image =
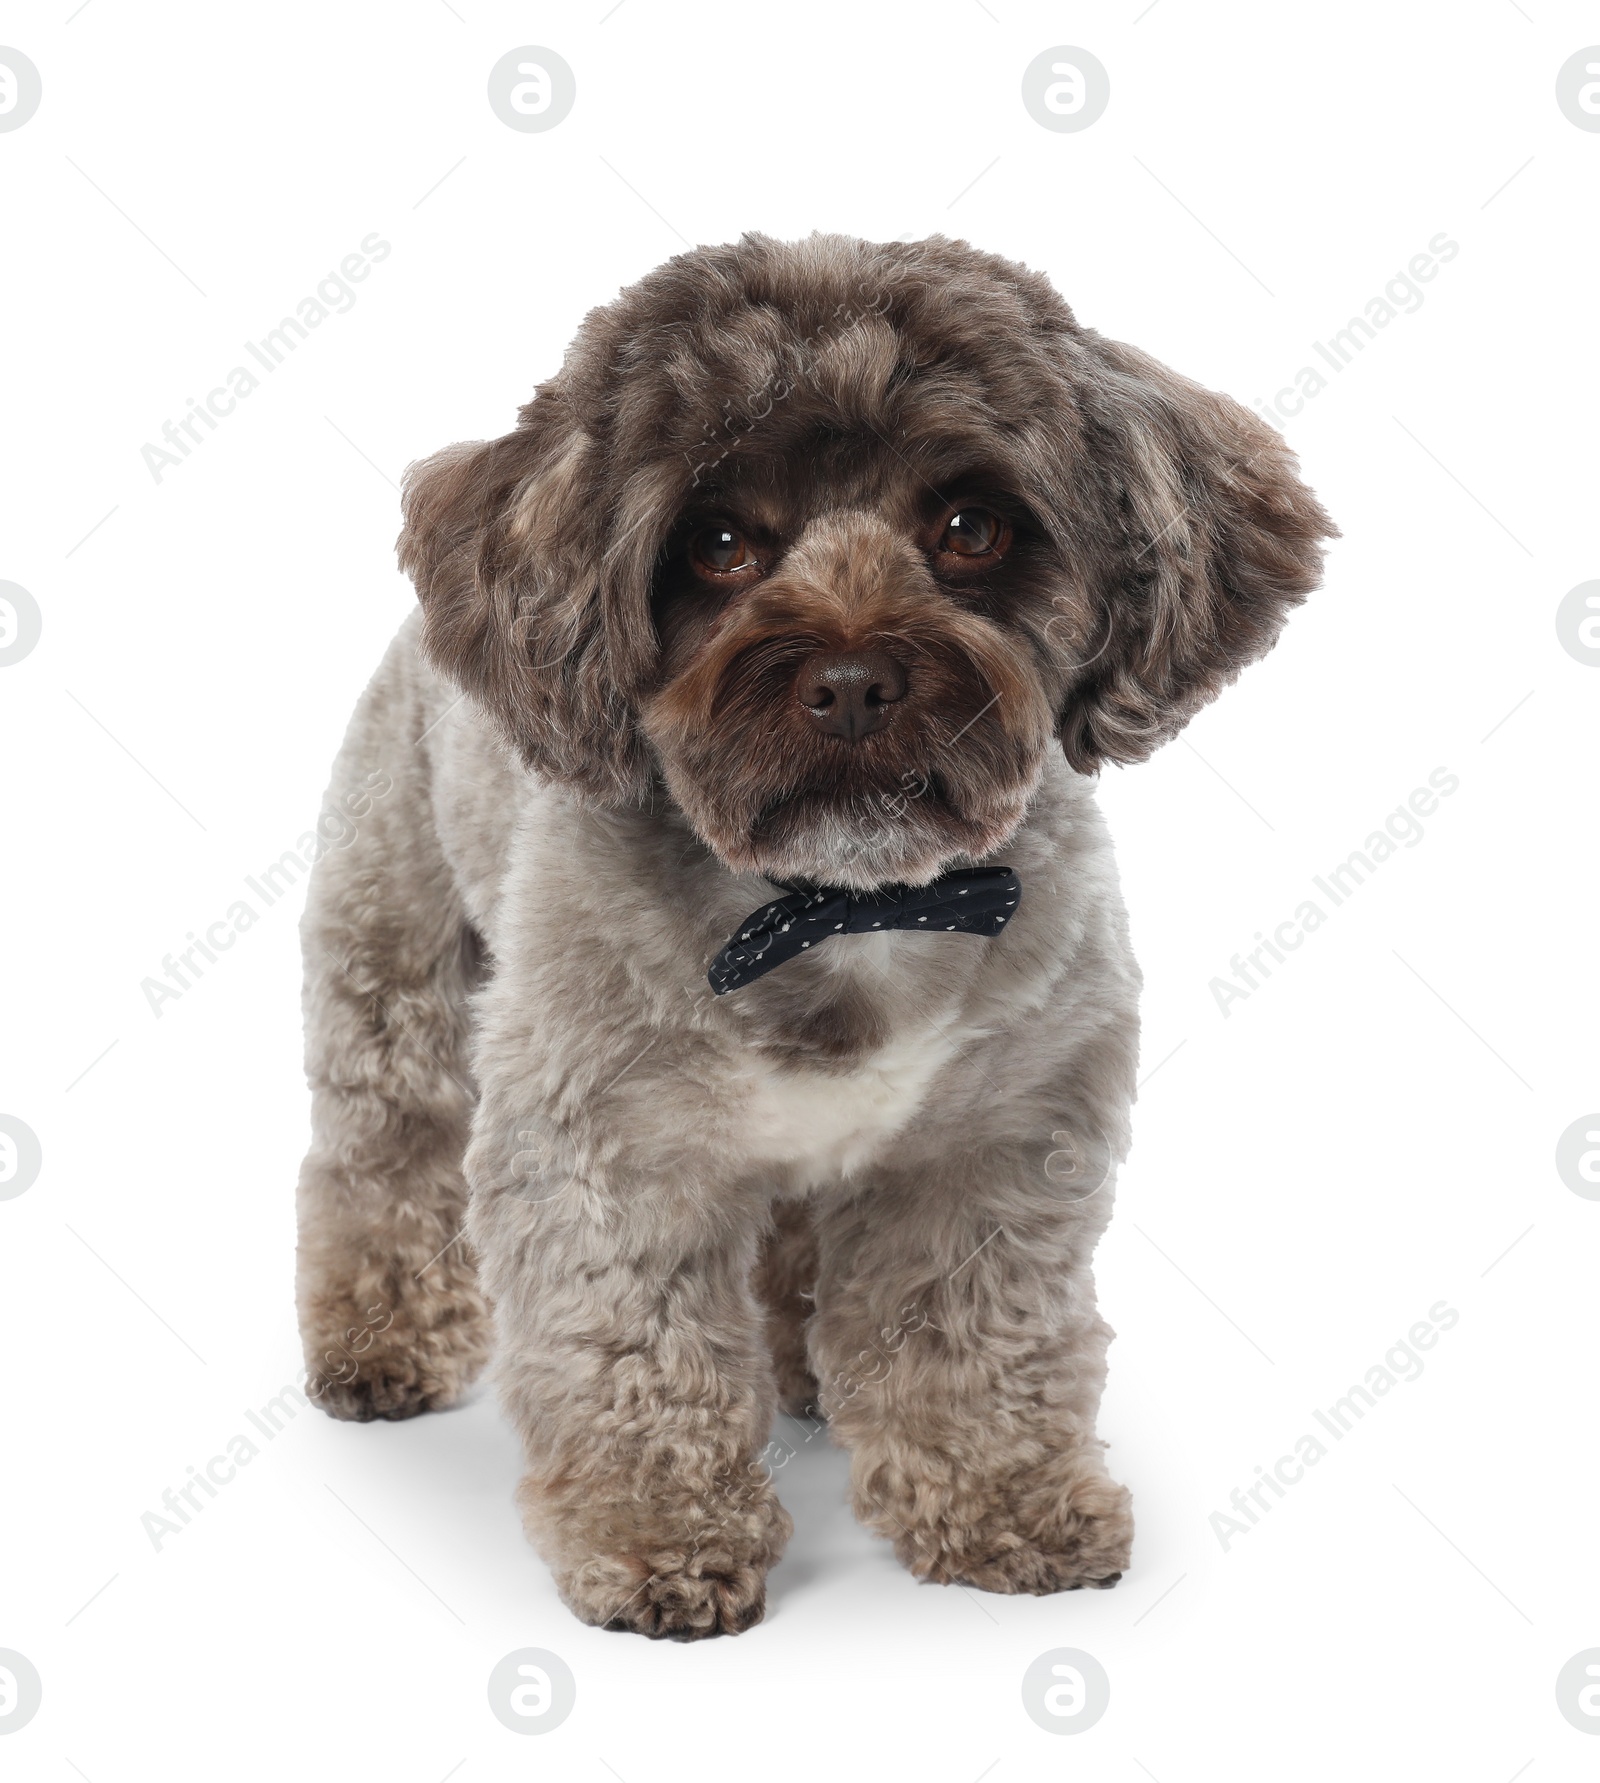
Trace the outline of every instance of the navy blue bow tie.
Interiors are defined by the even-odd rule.
[[[707,977],[715,993],[721,997],[806,951],[816,948],[834,934],[898,930],[963,933],[987,938],[998,934],[1020,902],[1021,888],[1017,875],[1009,868],[953,870],[920,887],[891,886],[864,893],[826,887],[800,890],[765,906],[750,916],[714,960]]]

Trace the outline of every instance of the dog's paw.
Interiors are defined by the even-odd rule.
[[[779,1558],[792,1530],[792,1520],[773,1495],[766,1494],[741,1506],[736,1516],[703,1519],[698,1536],[666,1542],[629,1542],[632,1551],[590,1558],[569,1569],[558,1569],[557,1582],[564,1600],[582,1621],[614,1631],[640,1633],[652,1638],[688,1641],[744,1632],[764,1617],[766,1572]]]
[[[1133,1531],[1130,1493],[1102,1473],[1067,1471],[1066,1476],[1022,1482],[1012,1481],[945,1494],[941,1516],[896,1522],[892,1513],[862,1505],[863,1520],[893,1538],[898,1557],[919,1578],[938,1583],[961,1583],[997,1593],[1044,1595],[1086,1587],[1105,1589],[1115,1585],[1129,1563]]]
[[[435,1374],[421,1374],[399,1362],[400,1372],[367,1370],[345,1380],[329,1374],[307,1374],[306,1392],[311,1401],[336,1419],[363,1422],[377,1420],[401,1421],[431,1410],[444,1409],[456,1401],[466,1381],[460,1378],[441,1378]]]
[[[765,1607],[765,1567],[749,1563],[702,1564],[696,1555],[654,1556],[652,1568],[640,1580],[644,1562],[589,1562],[578,1574],[561,1581],[563,1599],[581,1620],[614,1631],[640,1633],[650,1638],[690,1641],[743,1632],[763,1619]]]
[[[452,1405],[480,1370],[489,1354],[488,1308],[471,1281],[457,1281],[446,1291],[416,1291],[393,1300],[380,1294],[358,1314],[343,1295],[312,1308],[304,1326],[308,1397],[333,1417],[350,1421],[399,1420]]]

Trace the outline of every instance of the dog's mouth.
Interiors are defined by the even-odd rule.
[[[846,822],[879,814],[885,823],[900,820],[913,804],[926,800],[930,806],[955,809],[948,781],[935,770],[905,770],[896,780],[886,780],[882,786],[844,797],[833,787],[801,787],[772,795],[761,807],[749,824],[751,839],[757,843],[772,836],[781,821],[804,814],[815,822],[831,815]]]
[[[864,891],[892,884],[924,884],[952,865],[980,861],[1009,841],[1022,819],[1037,775],[1009,790],[1010,796],[990,797],[979,812],[965,806],[946,775],[929,769],[906,772],[898,781],[844,800],[834,788],[801,788],[768,798],[753,818],[741,839],[730,846],[730,837],[706,838],[730,865],[783,881],[833,885]]]

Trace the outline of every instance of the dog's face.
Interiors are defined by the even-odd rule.
[[[1043,278],[954,242],[873,245],[821,236],[793,246],[757,238],[679,257],[587,320],[563,368],[503,440],[450,450],[416,468],[408,486],[401,556],[425,604],[428,653],[484,705],[530,765],[605,803],[641,802],[667,790],[708,845],[733,868],[859,887],[921,880],[1002,847],[1021,821],[1055,739],[1079,771],[1145,757],[1275,638],[1286,612],[1316,583],[1328,524],[1281,439],[1253,414],[1080,327]]]
[[[689,504],[672,536],[655,586],[654,617],[662,648],[658,675],[640,710],[669,791],[704,838],[728,863],[776,876],[858,886],[927,879],[955,856],[978,858],[1004,843],[1020,821],[1053,737],[1048,668],[1027,628],[1048,623],[1048,550],[1025,506],[997,473],[979,465],[931,483],[873,439],[800,442],[768,458],[753,437],[747,455]]]

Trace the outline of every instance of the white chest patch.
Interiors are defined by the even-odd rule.
[[[743,1099],[742,1137],[752,1159],[792,1164],[809,1184],[849,1174],[869,1163],[885,1144],[908,1123],[921,1104],[934,1077],[955,1051],[960,1040],[928,1024],[919,1032],[896,1039],[847,1074],[833,1074],[753,1066]]]

